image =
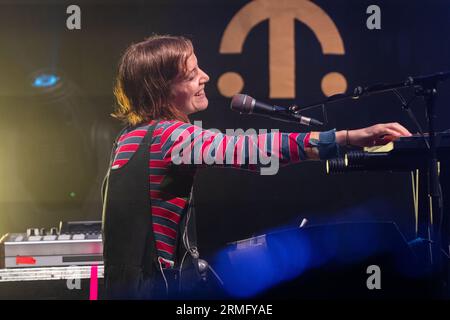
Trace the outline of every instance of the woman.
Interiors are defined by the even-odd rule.
[[[340,145],[369,146],[384,144],[396,137],[411,135],[406,128],[397,123],[381,124],[357,130],[298,133],[272,133],[257,135],[256,141],[247,136],[227,136],[220,133],[204,130],[189,123],[188,115],[207,109],[209,103],[204,90],[210,77],[199,67],[192,44],[187,38],[155,35],[139,43],[131,45],[124,54],[120,62],[115,90],[118,106],[113,115],[127,125],[117,139],[112,155],[104,200],[104,255],[106,288],[109,297],[132,298],[165,297],[157,294],[173,286],[169,279],[180,278],[179,270],[183,269],[187,260],[193,260],[197,276],[201,273],[198,262],[198,252],[192,239],[195,235],[189,202],[197,161],[205,155],[216,164],[246,169],[257,170],[263,157],[275,156],[283,165],[313,159],[325,159],[338,156]],[[175,159],[181,155],[186,160],[184,165],[175,165]],[[231,153],[231,161],[223,161]]]

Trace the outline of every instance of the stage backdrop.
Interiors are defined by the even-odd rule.
[[[62,220],[101,220],[100,183],[105,172],[112,140],[122,125],[109,116],[114,104],[112,89],[119,57],[127,46],[154,33],[183,35],[192,39],[200,66],[211,76],[206,91],[210,101],[208,110],[193,116],[191,120],[201,120],[204,128],[278,129],[288,132],[310,130],[305,127],[234,113],[229,108],[230,96],[241,91],[270,104],[304,106],[324,99],[333,93],[348,92],[358,85],[404,80],[408,76],[450,70],[450,8],[447,1],[381,1],[231,0],[77,1],[0,1],[0,129],[2,140],[0,144],[0,233],[24,231],[28,227],[52,227]],[[414,236],[414,223],[411,182],[408,174],[371,173],[367,174],[326,175],[323,162],[309,162],[282,168],[277,175],[268,176],[228,169],[202,169],[195,182],[200,247],[208,254],[229,242],[285,226],[298,224],[306,217],[310,222],[386,220],[395,221],[409,240]],[[393,94],[381,94],[354,101],[338,102],[327,107],[328,124],[315,130],[358,128],[381,122],[399,121],[412,132],[418,131]],[[449,128],[450,82],[441,85],[437,101],[438,131]],[[56,74],[56,86],[49,88],[32,86],[38,74]],[[410,106],[424,126],[424,103],[419,98]],[[322,113],[316,110],[306,114],[322,119]],[[414,92],[406,90],[404,94],[410,98]]]

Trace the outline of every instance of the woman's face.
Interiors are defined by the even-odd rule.
[[[206,109],[208,105],[208,100],[204,91],[205,85],[209,80],[209,76],[202,70],[198,66],[197,59],[194,53],[187,59],[187,75],[182,75],[177,78],[172,86],[171,99],[171,103],[180,110],[187,115]]]

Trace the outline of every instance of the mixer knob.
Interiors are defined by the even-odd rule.
[[[56,227],[52,227],[50,230],[50,234],[53,235],[58,235],[57,228]]]
[[[35,229],[33,228],[27,228],[27,235],[28,237],[33,236],[35,236]]]
[[[40,234],[42,236],[48,235],[47,234],[47,232],[45,228],[41,228],[40,231],[39,235]]]

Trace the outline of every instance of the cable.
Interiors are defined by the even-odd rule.
[[[415,100],[416,96],[415,96],[408,101],[399,93],[397,89],[393,89],[394,94],[398,97],[402,105],[402,108],[405,110],[416,126],[428,149],[430,149],[430,146],[428,141],[425,137],[425,135],[421,126],[414,114],[409,107],[410,103]]]
[[[419,231],[419,214],[418,210],[419,194],[419,171],[417,168],[416,171],[411,171],[412,185],[413,201],[415,220],[415,225],[416,237],[420,235],[418,233]]]
[[[183,256],[180,267],[179,274],[179,292],[181,292],[182,288],[182,283],[181,278],[182,274],[182,270],[185,258],[186,258],[188,251],[186,251]]]
[[[220,277],[219,276],[209,264],[208,263],[208,267],[212,272],[221,284],[223,286],[224,284]]]
[[[187,215],[182,238],[183,244],[186,250],[181,262],[179,273],[179,287],[180,293],[182,288],[182,280],[181,282],[182,276],[183,266],[185,258],[188,252],[194,260],[197,260],[197,268],[203,279],[204,277],[204,273],[207,269],[211,270],[213,274],[221,284],[223,286],[224,284],[222,280],[219,276],[209,264],[208,262],[202,259],[199,259],[199,253],[197,247],[191,247],[190,245],[188,233],[188,228],[191,216],[192,210],[195,207],[193,191],[193,185],[191,188],[190,200],[189,202]],[[199,266],[203,263],[203,267]]]
[[[188,232],[187,232],[191,214],[191,204],[189,204],[187,215],[182,238],[183,244],[186,250],[190,252],[192,256],[191,248],[190,246]]]
[[[164,280],[165,284],[166,291],[166,295],[167,297],[169,296],[169,292],[168,283],[163,270],[161,261],[162,260],[158,259],[159,267],[160,265],[161,274]]]
[[[439,200],[438,204],[439,208],[438,207],[440,218],[438,229],[439,231],[439,235],[441,235],[441,239],[439,240],[442,240],[442,232],[444,224],[444,219],[443,204],[442,202],[443,198],[442,188],[440,182],[439,185],[439,191],[438,189],[439,196]],[[446,252],[445,253],[444,249],[441,244],[441,248],[440,248],[445,254],[448,258],[448,251]],[[444,241],[444,243],[447,243],[447,241]],[[446,250],[448,250],[448,245],[447,248]],[[445,222],[446,224],[447,222],[447,221]]]
[[[186,252],[184,254],[180,265],[179,276],[179,291],[181,294],[182,286],[182,274],[184,261],[188,252],[194,259],[194,254],[191,249],[187,232],[189,224],[192,209],[193,203],[193,184],[191,188],[190,196],[187,213],[186,221],[184,227],[182,238],[183,244],[185,248]],[[195,248],[196,254],[196,258],[198,258],[198,255],[197,248]]]
[[[448,255],[448,251],[447,253],[442,247],[441,249],[442,253],[448,258],[450,258],[449,253]]]

